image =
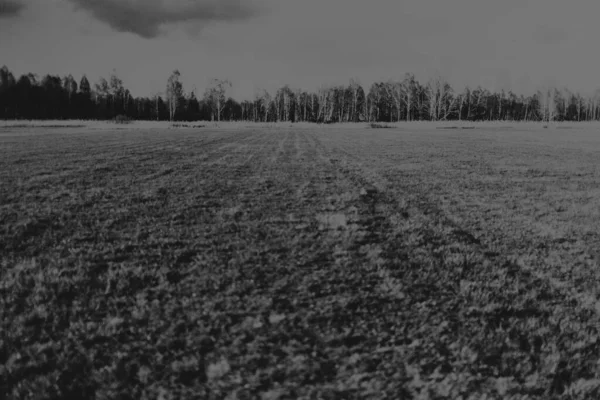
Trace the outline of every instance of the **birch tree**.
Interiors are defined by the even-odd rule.
[[[231,83],[229,80],[217,79],[216,78],[211,80],[210,86],[206,89],[204,98],[211,107],[212,113],[211,113],[213,122],[215,114],[219,123],[220,121],[222,112],[226,104],[226,95],[227,89],[231,87]]]
[[[68,95],[69,103],[71,103],[72,99],[76,94],[77,92],[78,86],[75,80],[71,74],[67,75],[63,80],[63,87]]]
[[[350,80],[349,88],[352,96],[351,105],[349,113],[349,121],[357,122],[358,116],[358,112],[359,90],[361,89],[361,85],[357,79],[354,78]]]
[[[167,103],[169,111],[169,115],[170,121],[174,121],[175,114],[180,104],[181,99],[183,96],[183,88],[181,82],[179,81],[180,77],[180,72],[176,69],[171,75],[168,80],[166,91]]]
[[[99,108],[100,117],[104,118],[107,116],[108,110],[107,111],[108,106],[107,104],[110,91],[108,83],[105,78],[101,77],[95,85],[94,95],[95,101]]]
[[[254,97],[254,101],[255,121],[260,121],[260,117],[259,113],[261,108],[263,111],[263,121],[266,122],[268,121],[269,110],[271,105],[272,100],[270,95],[267,90],[263,89],[255,91]]]
[[[319,121],[326,122],[328,117],[327,112],[329,108],[329,104],[330,96],[329,97],[330,88],[325,86],[321,86],[318,90],[318,110],[316,119]],[[321,116],[323,118],[321,121]]]
[[[437,121],[439,114],[439,108],[440,86],[440,80],[438,76],[429,80],[427,84],[427,100],[428,98],[427,107],[430,121]]]
[[[414,97],[415,91],[415,78],[413,74],[407,73],[401,85],[403,94],[403,99],[405,106],[405,110],[406,114],[405,118],[407,122],[411,121],[411,113],[413,106]]]
[[[399,123],[401,116],[401,111],[404,101],[404,93],[402,83],[396,82],[390,80],[385,84],[383,86],[388,98],[394,105],[396,110],[397,116],[397,120]],[[392,122],[392,114],[390,111],[390,122]]]
[[[373,120],[373,114],[375,114],[374,121],[379,121],[380,113],[380,109],[382,97],[382,91],[380,83],[375,82],[371,86],[368,93],[367,98],[366,106],[367,120],[368,122]]]

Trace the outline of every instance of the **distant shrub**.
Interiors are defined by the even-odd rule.
[[[388,128],[395,128],[392,126],[384,124],[372,123],[371,122],[370,127],[375,129]]]
[[[439,126],[435,128],[438,129],[475,129],[475,126]],[[512,127],[508,127],[511,129],[512,129]],[[499,128],[495,128],[493,129],[497,129]]]
[[[49,125],[39,124],[41,125],[31,124],[19,124],[15,125],[7,125],[6,128],[83,128],[87,126],[82,124],[74,125],[63,125],[57,124]]]
[[[173,123],[171,126],[171,127],[176,128],[201,128],[206,126],[204,125],[194,125],[179,123]]]
[[[118,115],[114,118],[114,122],[120,124],[128,124],[132,122],[132,121],[128,116],[124,115]]]

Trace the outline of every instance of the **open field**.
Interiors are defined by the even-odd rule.
[[[445,130],[421,128],[351,129],[340,127],[156,129],[0,128],[0,204],[1,310],[0,376],[10,398],[198,399],[343,399],[350,398],[431,399],[486,398],[600,399],[600,131],[584,125],[563,129],[481,127],[469,130]]]

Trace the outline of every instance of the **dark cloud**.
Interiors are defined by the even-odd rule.
[[[97,19],[109,25],[117,31],[133,33],[145,38],[152,38],[161,35],[163,24],[192,23],[202,24],[213,21],[226,21],[245,20],[253,17],[259,13],[259,9],[254,6],[249,6],[247,1],[242,5],[242,0],[68,0],[80,9],[84,9]]]
[[[8,18],[16,16],[20,14],[25,7],[25,5],[15,0],[0,0],[0,18]]]

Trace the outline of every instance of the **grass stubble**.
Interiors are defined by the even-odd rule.
[[[81,135],[59,130],[22,133],[7,127],[0,137],[0,194],[1,310],[0,376],[7,398],[202,399],[371,398],[496,398],[591,399],[600,397],[599,274],[598,156],[600,140],[588,131],[470,130],[295,128],[281,127],[277,129],[125,130],[100,129]]]

